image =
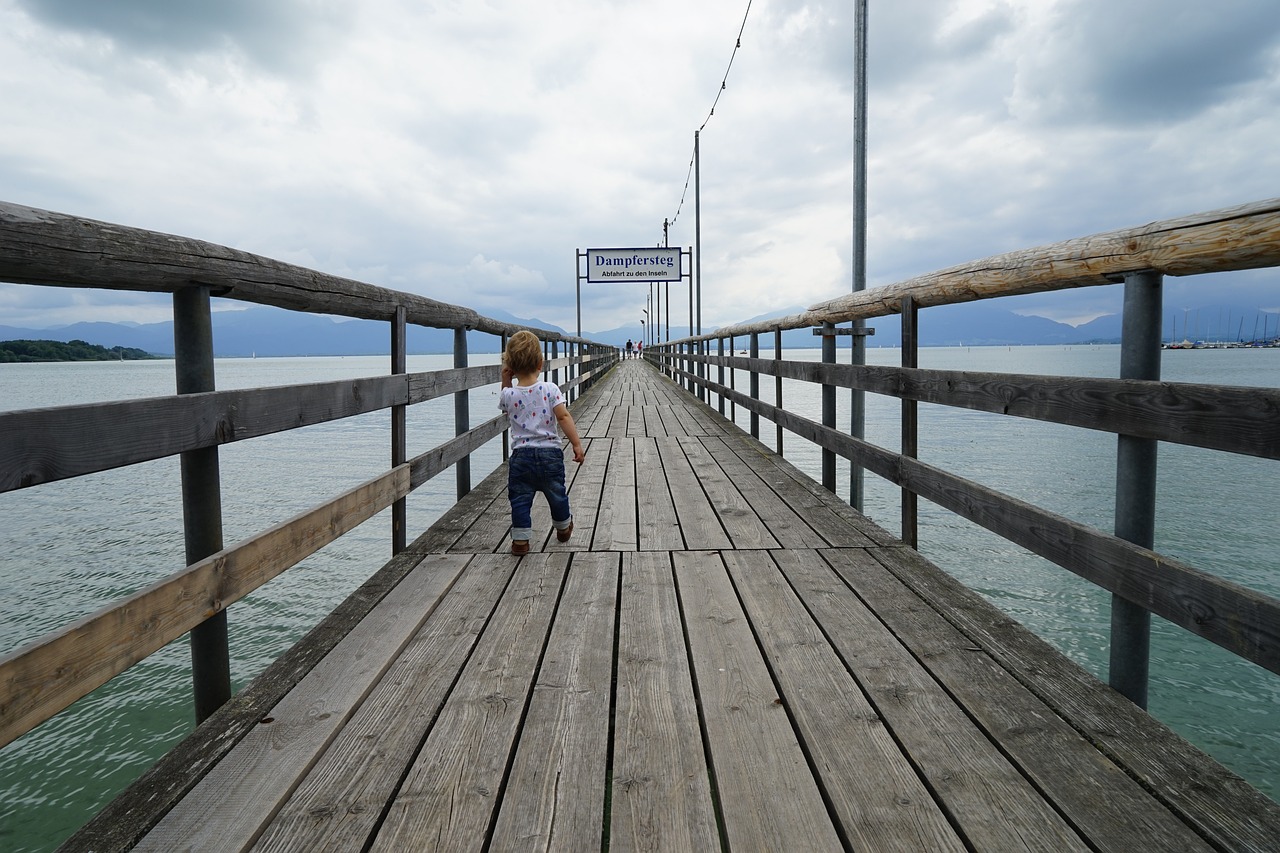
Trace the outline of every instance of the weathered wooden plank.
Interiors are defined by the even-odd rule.
[[[458,436],[424,453],[414,457],[408,462],[411,472],[411,486],[415,489],[451,467],[504,432],[508,425],[506,415],[498,415]]]
[[[404,496],[408,494],[408,466],[400,466],[318,507],[224,550],[9,655],[0,661],[0,683],[5,700],[0,706],[0,747],[7,743],[194,627]]]
[[[136,847],[137,851],[224,850],[253,839],[332,739],[459,576],[469,557],[437,555],[424,558],[321,662],[248,733]]]
[[[685,520],[680,517],[662,466],[662,460],[655,443],[655,439],[639,437],[628,440],[633,443],[635,456],[635,498],[638,511],[638,538],[640,550],[667,550],[684,548],[685,544],[681,529]]]
[[[494,364],[462,368],[445,369],[423,373],[407,374],[409,402],[413,404],[427,401],[462,391],[499,383],[501,379],[501,365]]]
[[[967,849],[912,766],[912,761],[886,729],[884,722],[823,633],[847,628],[842,624],[817,625],[767,552],[726,552],[723,557],[783,695],[782,699],[798,729],[824,791],[840,821],[846,844],[854,849],[881,851],[961,851]],[[830,571],[814,551],[789,551],[777,556],[792,562],[817,563],[830,578]],[[818,594],[853,597],[848,590],[830,582]],[[860,669],[875,652],[873,641],[853,659]],[[977,849],[999,849],[976,844]]]
[[[427,621],[287,801],[251,848],[260,851],[362,850],[378,824],[385,807],[439,713],[459,673],[469,659],[518,561],[512,556],[488,555],[475,557]]]
[[[1210,849],[1194,832],[1027,689],[933,609],[927,606],[865,550],[823,551],[823,557],[930,672],[1097,850],[1125,853],[1132,851],[1192,851]],[[822,595],[829,582],[825,578],[815,583],[791,573],[803,596]]]
[[[665,401],[660,405],[654,407],[653,414],[659,419],[661,434],[680,437],[689,435],[688,426],[677,416],[677,410],[673,408],[669,401]]]
[[[0,413],[0,486],[0,492],[22,488],[324,422],[404,404],[408,400],[404,374],[338,382],[181,395]]]
[[[596,551],[610,550],[633,551],[639,547],[639,531],[637,521],[637,503],[635,450],[633,440],[624,438],[614,438],[610,440],[611,450],[591,548]]]
[[[788,501],[784,500],[762,476],[729,448],[724,440],[717,435],[698,439],[703,453],[717,465],[732,484],[745,496],[749,496],[751,507],[765,523],[769,532],[777,541],[780,547],[819,548],[829,544]],[[858,536],[856,541],[865,543],[865,537]],[[824,512],[834,523],[836,517]],[[703,466],[695,462],[696,469],[702,470]]]
[[[718,554],[678,552],[673,557],[711,765],[723,818],[722,831],[731,850],[837,850],[842,845],[774,684]]]
[[[447,851],[482,850],[496,805],[495,795],[501,788],[534,675],[567,570],[568,554],[532,554],[521,558],[510,590],[501,600],[475,651],[388,807],[370,851],[439,850]]]
[[[715,550],[734,547],[719,514],[720,507],[714,506],[708,491],[704,491],[705,481],[692,467],[678,439],[663,437],[656,439],[656,445],[686,548],[693,550]],[[722,496],[724,509],[729,512],[739,511],[745,514],[740,498],[735,502],[725,492]],[[759,533],[758,519],[755,532]]]
[[[622,553],[622,587],[619,617],[613,775],[610,802],[609,850],[699,853],[719,847],[717,824],[678,604],[669,555],[659,552]]]
[[[572,448],[566,444],[566,467],[570,474],[568,484],[571,509],[573,513],[574,527],[570,540],[562,543],[549,531],[545,550],[569,550],[576,551],[591,550],[601,506],[606,498],[604,488],[606,473],[610,466],[610,455],[614,439],[583,439],[586,459],[580,466],[572,461]]]
[[[614,620],[620,571],[619,554],[575,554],[539,671],[488,848],[496,850],[538,849],[585,850],[599,847],[603,832],[613,666]]]
[[[629,424],[631,416],[631,406],[624,404],[615,409],[607,431],[606,435],[613,438],[624,438],[629,436]]]
[[[730,544],[726,546],[717,546],[713,544],[720,537],[713,531],[712,541],[708,542],[706,547],[730,547],[742,549],[779,547],[778,541],[772,534],[769,520],[762,517],[753,502],[754,495],[748,497],[707,452],[700,440],[695,438],[670,438],[659,440],[664,452],[664,465],[670,447],[672,458],[676,447],[682,451],[695,485],[699,485]],[[694,549],[704,546],[694,545],[686,527],[686,539]]]
[[[1270,852],[1280,836],[1280,806],[1053,649],[1018,622],[997,612],[979,596],[908,548],[886,548],[869,552],[886,568],[999,663],[1114,762],[1220,850]]]
[[[849,547],[896,544],[896,539],[811,479],[784,458],[778,456],[757,441],[740,432],[724,438],[725,446],[756,471],[778,496],[792,507],[833,546]]]
[[[627,408],[626,435],[633,437],[643,437],[649,435],[646,429],[645,418],[647,409],[643,403],[642,394],[636,393],[637,402]]]
[[[853,674],[899,743],[908,753],[969,844],[977,850],[1030,849],[1048,851],[1089,849],[1076,833],[945,692],[865,605],[834,577],[827,565],[814,552],[778,552],[775,559],[822,625],[837,652],[852,664]]]

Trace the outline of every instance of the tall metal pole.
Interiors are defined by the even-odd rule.
[[[1118,438],[1115,515],[1115,536],[1145,548],[1152,549],[1154,541],[1157,458],[1157,440],[1120,434]],[[1120,374],[1121,379],[1160,380],[1160,330],[1162,277],[1159,272],[1145,271],[1125,275]],[[1113,594],[1112,601],[1109,684],[1142,708],[1147,708],[1150,629],[1150,613],[1138,605]]]
[[[189,566],[223,549],[223,538],[218,450],[215,446],[181,453],[180,458],[186,562]],[[178,395],[215,391],[210,296],[209,287],[183,288],[173,293],[176,388]],[[196,722],[203,722],[231,697],[227,612],[221,609],[190,631],[190,641]]]
[[[702,335],[701,313],[701,264],[700,191],[700,131],[695,131],[695,147],[694,151],[695,167],[695,236],[696,252],[695,269],[697,314],[696,335]],[[696,368],[696,372],[699,377],[705,377],[705,368],[700,362]],[[705,389],[699,384],[697,394],[699,400],[705,400]],[[703,342],[699,340],[697,347],[699,354],[705,354],[705,347]],[[693,317],[691,312],[691,331],[693,327]]]
[[[669,282],[665,284],[666,290],[665,295],[666,313],[666,342],[670,342],[670,291]],[[663,229],[664,231],[664,248],[669,248],[669,221],[664,217]]]
[[[852,290],[856,293],[866,289],[866,166],[867,130],[867,0],[857,0],[855,10],[855,73],[856,77],[854,121],[854,201],[852,262],[853,270]],[[851,390],[851,434],[856,438],[865,438],[865,391]],[[866,322],[860,319],[854,321],[851,345],[851,365],[866,365]],[[850,504],[861,512],[864,505],[864,470],[854,464],[851,468],[850,491]]]

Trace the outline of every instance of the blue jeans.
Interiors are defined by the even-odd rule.
[[[541,491],[547,498],[555,527],[559,529],[567,529],[572,519],[565,483],[565,471],[563,451],[557,448],[521,448],[514,451],[509,460],[508,490],[512,516],[511,536],[514,541],[532,539],[531,508],[535,494]]]

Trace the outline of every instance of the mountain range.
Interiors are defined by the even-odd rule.
[[[389,323],[361,320],[339,320],[330,316],[295,312],[264,306],[253,306],[246,309],[214,312],[212,319],[217,357],[356,355],[388,354],[390,347]],[[1040,317],[1015,314],[992,303],[980,301],[927,309],[920,314],[920,339],[923,346],[1119,343],[1121,332],[1120,315],[1106,315],[1077,327]],[[0,340],[79,340],[106,347],[131,347],[162,356],[174,352],[172,321],[149,324],[88,322],[47,329],[34,329],[0,326]],[[1223,306],[1224,325],[1237,327],[1217,334],[1217,339],[1235,340],[1238,334],[1249,340],[1262,322],[1275,316],[1250,309]],[[410,326],[407,347],[410,354],[452,352],[453,330]],[[900,346],[900,321],[895,315],[867,322],[876,331],[868,340],[868,347]],[[640,337],[639,325],[585,333],[583,337],[617,346]],[[788,348],[811,348],[820,344],[809,328],[785,331],[782,344]],[[467,335],[470,352],[495,352],[500,348],[496,337],[473,331]],[[566,331],[536,318],[520,318],[501,312],[491,312],[492,318],[511,323],[562,332]],[[671,327],[669,337],[664,326],[658,329],[664,339],[678,339],[688,334],[687,327]],[[752,318],[751,323],[802,312],[796,307]],[[772,335],[762,335],[761,348],[772,349]],[[1171,340],[1175,332],[1167,321],[1163,336]],[[847,348],[849,337],[840,337],[839,346]],[[739,337],[734,346],[742,348],[747,342]]]

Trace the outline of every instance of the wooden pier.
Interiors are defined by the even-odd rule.
[[[510,555],[504,467],[480,484],[315,631],[69,842],[68,849],[217,850],[936,850],[1273,850],[1280,846],[1280,808],[695,399],[644,361],[625,361],[573,406],[588,456],[582,467],[567,462],[576,529],[569,543],[556,542],[544,500],[535,502],[534,527],[547,533],[524,558]]]

